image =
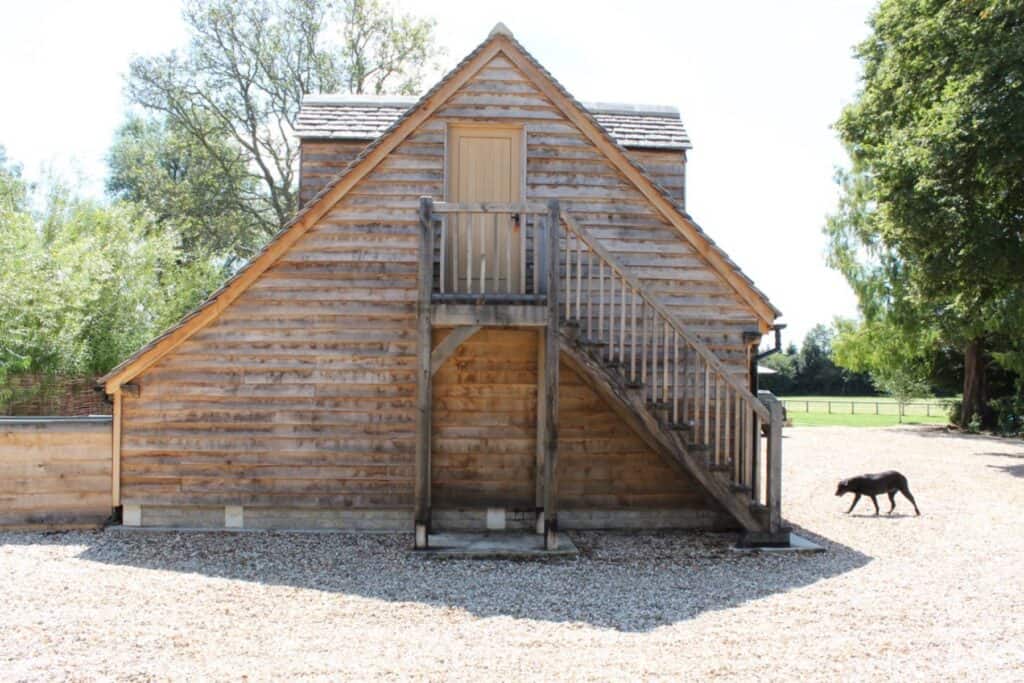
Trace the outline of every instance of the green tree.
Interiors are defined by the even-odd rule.
[[[865,372],[848,368],[837,364],[833,347],[836,332],[828,326],[818,324],[807,333],[799,349],[791,343],[784,353],[776,354],[764,359],[759,363],[775,370],[776,374],[765,376],[761,382],[762,387],[781,395],[874,395],[876,391],[871,379]]]
[[[913,399],[932,395],[931,384],[929,380],[933,356],[926,351],[934,347],[935,340],[924,337],[932,331],[927,328],[919,328],[917,337],[911,337],[905,332],[888,327],[881,320],[867,325],[850,320],[838,319],[836,323],[837,332],[833,346],[836,362],[854,372],[869,373],[878,388],[897,399],[901,422],[905,404]]]
[[[832,344],[833,332],[826,326],[818,323],[806,334],[797,357],[797,391],[804,394],[818,394],[829,395],[842,393],[842,372],[832,360]]]
[[[29,189],[22,177],[20,166],[9,162],[4,146],[0,145],[0,254],[4,255],[0,264],[0,319],[3,323],[0,327],[0,403],[10,400],[11,394],[10,375],[26,368],[30,360],[17,349],[17,341],[21,334],[13,331],[13,326],[5,314],[5,292],[2,283],[9,279],[13,270],[11,266],[20,252],[20,236],[32,226],[26,210],[26,201]]]
[[[412,92],[419,87],[424,69],[436,53],[432,21],[398,14],[378,0],[188,0],[183,15],[191,36],[187,51],[136,59],[127,80],[128,99],[162,120],[184,144],[233,179],[241,164],[260,191],[253,196],[248,191],[238,195],[236,212],[253,214],[266,236],[276,231],[296,209],[298,147],[292,133],[303,94],[347,90],[355,92]]]
[[[68,188],[56,183],[41,199],[30,201],[27,187],[21,207],[0,203],[0,253],[4,254],[0,279],[0,400],[10,399],[11,388],[7,378],[13,374],[96,376],[106,371],[196,305],[218,282],[222,273],[208,258],[182,262],[178,237],[170,232],[154,230],[152,217],[141,208],[122,201],[111,206],[78,198]],[[32,202],[43,207],[37,215],[25,207]]]
[[[155,229],[180,234],[181,247],[187,259],[202,258],[209,254],[222,255],[230,264],[250,257],[268,235],[259,213],[253,206],[259,199],[259,187],[247,171],[244,158],[232,149],[229,141],[210,133],[207,140],[213,151],[194,143],[191,137],[166,121],[130,116],[117,132],[108,160],[110,170],[106,189],[112,197],[140,205],[153,214]]]
[[[774,370],[774,374],[767,374],[759,377],[759,387],[780,396],[791,396],[797,394],[796,385],[798,347],[791,342],[785,350],[762,359],[758,364]]]
[[[862,88],[856,100],[844,110],[836,126],[853,166],[839,177],[842,195],[838,212],[829,219],[825,232],[830,236],[830,264],[842,271],[858,294],[865,324],[913,340],[922,337],[961,349],[964,357],[962,423],[987,412],[986,373],[1002,340],[1024,336],[1020,312],[1024,301],[1024,135],[1024,8],[1018,0],[883,0],[870,19],[871,35],[855,50],[863,68]]]
[[[409,15],[398,15],[379,0],[348,0],[339,5],[343,28],[343,41],[340,53],[344,88],[351,93],[370,93],[378,95],[389,93],[412,95],[421,87],[425,66],[430,58],[439,54],[434,45],[434,22]]]
[[[5,147],[0,144],[0,212],[7,213],[16,212],[24,210],[25,202],[29,188],[22,179],[20,166],[8,160]]]

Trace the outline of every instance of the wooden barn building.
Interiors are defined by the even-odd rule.
[[[780,538],[780,411],[757,397],[755,359],[761,337],[772,330],[779,312],[684,211],[687,135],[675,108],[579,103],[501,26],[421,98],[310,96],[299,115],[302,208],[259,254],[198,309],[100,380],[114,402],[114,495],[126,526],[408,530],[421,548],[441,530],[525,529],[543,534],[548,548],[557,546],[559,529],[612,528],[738,529],[756,542]]]

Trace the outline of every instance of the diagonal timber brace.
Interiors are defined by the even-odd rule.
[[[430,360],[431,368],[431,375],[435,375],[447,359],[451,357],[460,346],[481,330],[481,326],[475,325],[473,326],[462,326],[454,328],[432,351]]]

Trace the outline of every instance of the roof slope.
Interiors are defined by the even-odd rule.
[[[661,214],[687,238],[694,247],[758,315],[766,329],[780,313],[738,268],[675,203],[667,191],[650,178],[642,168],[629,159],[624,147],[612,139],[608,131],[545,70],[500,23],[487,38],[397,119],[336,177],[305,205],[268,243],[258,254],[195,310],[98,380],[110,394],[146,370],[216,318],[264,272],[269,268],[347,193],[489,61],[498,54],[504,54],[602,151],[619,171],[636,186]]]
[[[371,141],[379,136],[420,99],[406,96],[327,95],[307,95],[298,114],[295,131],[299,138]],[[584,103],[584,107],[592,114],[596,121],[606,129],[617,143],[627,148],[683,151],[693,148],[677,108],[667,106],[606,103]]]

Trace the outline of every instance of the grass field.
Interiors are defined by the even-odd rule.
[[[893,398],[884,396],[872,397],[828,396],[780,396],[787,408],[787,414],[794,426],[831,426],[882,427],[900,424],[897,401]],[[948,409],[949,399],[920,399],[904,407],[903,424],[946,424],[948,420]]]

